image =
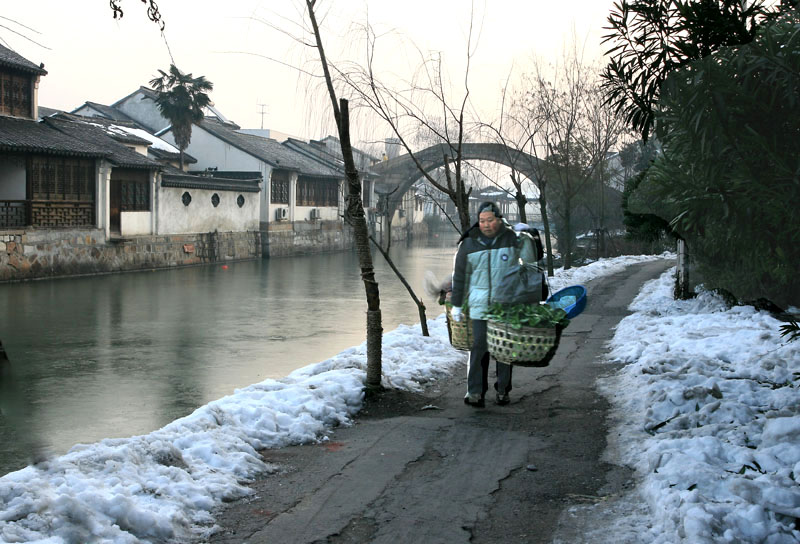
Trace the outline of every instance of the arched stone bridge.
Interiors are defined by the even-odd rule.
[[[384,203],[385,211],[391,214],[396,210],[405,192],[422,177],[421,171],[409,155],[405,154],[395,158],[375,164],[369,170],[379,178],[375,181],[375,191],[381,199],[389,199]],[[462,148],[462,160],[483,160],[497,163],[512,167],[526,177],[533,179],[539,159],[531,155],[505,145],[496,143],[463,143]],[[448,144],[437,144],[414,154],[425,172],[430,172],[444,165],[445,156],[453,163],[456,157],[456,151]]]

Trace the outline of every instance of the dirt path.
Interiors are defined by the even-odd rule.
[[[589,305],[583,314],[574,320],[564,334],[558,352],[547,369],[515,368],[510,406],[496,406],[489,400],[484,410],[463,405],[467,372],[437,383],[422,394],[391,391],[368,403],[354,426],[333,431],[328,443],[263,451],[264,459],[280,468],[254,483],[255,496],[228,505],[217,517],[221,530],[209,542],[226,544],[289,543],[540,543],[551,542],[561,514],[570,506],[594,502],[623,491],[631,482],[627,470],[600,461],[606,444],[608,403],[594,391],[595,379],[614,367],[597,364],[618,321],[628,313],[627,307],[646,280],[654,278],[674,263],[667,260],[630,266],[625,272],[588,283]],[[571,542],[580,542],[580,536],[561,526]]]

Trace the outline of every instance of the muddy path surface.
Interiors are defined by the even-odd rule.
[[[675,263],[663,260],[629,266],[624,272],[588,283],[589,305],[565,330],[558,352],[547,368],[515,368],[510,405],[496,406],[488,396],[485,408],[473,408],[462,403],[466,387],[466,354],[464,372],[433,384],[421,393],[390,391],[368,401],[353,426],[332,430],[326,443],[263,451],[262,456],[277,469],[252,484],[254,496],[227,505],[216,514],[220,529],[209,542],[222,544],[293,543],[551,543],[557,531],[564,541],[581,542],[579,524],[572,527],[559,522],[570,507],[603,501],[623,492],[633,484],[628,469],[601,461],[606,444],[608,402],[595,391],[595,379],[616,369],[612,364],[600,364],[615,325],[628,313],[627,308],[645,281],[656,277]]]

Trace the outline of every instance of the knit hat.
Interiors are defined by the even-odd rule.
[[[498,218],[502,218],[503,216],[499,208],[495,203],[490,201],[485,202],[481,203],[478,210],[478,214],[487,211],[491,211]]]

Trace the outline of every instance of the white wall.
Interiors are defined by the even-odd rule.
[[[148,211],[135,211],[133,212],[121,212],[121,235],[126,236],[147,235],[151,234],[151,225],[152,213]]]
[[[158,217],[157,234],[201,233],[215,231],[226,232],[259,231],[259,193],[215,190],[159,187],[158,204]],[[192,199],[188,207],[183,204],[182,199],[183,192],[188,192]],[[216,193],[221,200],[217,207],[212,206],[212,196]],[[241,209],[236,202],[240,193],[246,201]]]
[[[26,200],[26,170],[25,159],[21,156],[16,156],[0,155],[0,200]]]

